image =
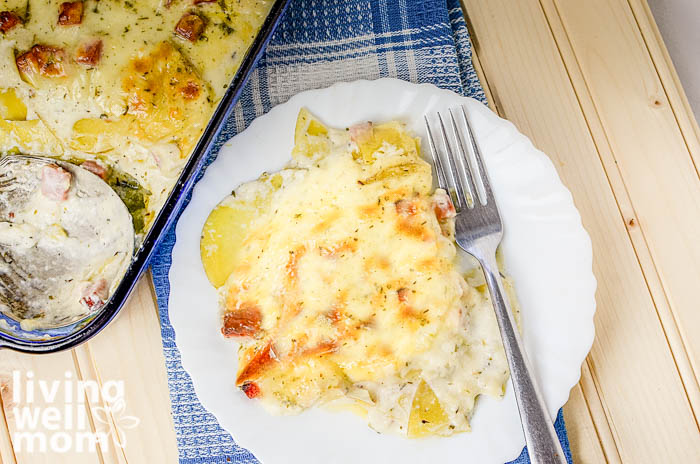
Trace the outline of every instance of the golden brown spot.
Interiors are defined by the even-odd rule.
[[[242,386],[244,383],[259,377],[262,372],[269,367],[274,360],[272,353],[272,344],[269,340],[266,345],[262,349],[254,351],[250,359],[242,363],[236,381],[237,386]]]
[[[358,208],[360,215],[368,218],[375,217],[379,216],[381,212],[380,206],[375,203],[367,205],[361,206]]]
[[[290,286],[296,286],[298,282],[298,269],[299,261],[304,254],[306,250],[304,246],[300,246],[295,250],[290,252],[289,258],[285,267],[286,275]]]
[[[423,272],[432,270],[436,269],[436,268],[438,264],[438,260],[434,257],[429,257],[431,258],[426,258],[418,262],[417,267],[418,270]]]
[[[335,307],[329,311],[325,314],[325,316],[331,323],[332,324],[337,324],[341,321],[343,316],[342,315],[341,310],[337,307]]]
[[[328,229],[334,221],[340,217],[341,213],[337,208],[330,213],[321,221],[315,225],[312,229],[312,233],[316,234],[324,231]]]
[[[199,84],[193,81],[188,81],[180,90],[181,94],[187,99],[194,99],[198,97],[200,93],[200,88]]]
[[[122,88],[126,96],[128,105],[128,113],[136,118],[141,131],[138,135],[147,139],[159,140],[172,135],[175,131],[183,130],[190,134],[199,133],[191,123],[203,106],[194,104],[193,95],[193,82],[201,88],[201,81],[179,52],[168,42],[161,42],[147,55],[133,59],[129,65],[129,69],[122,81]],[[187,153],[187,147],[192,138],[180,138],[179,144],[183,153]],[[197,101],[201,100],[201,93]],[[183,101],[188,104],[183,106]]]
[[[338,347],[337,343],[332,340],[328,340],[319,343],[319,344],[313,347],[307,348],[302,352],[302,356],[304,357],[319,356],[337,351]]]
[[[374,255],[367,258],[364,263],[364,269],[368,272],[375,269],[386,270],[390,268],[391,264],[388,258],[382,255]]]
[[[319,246],[319,254],[322,256],[332,258],[336,258],[346,253],[351,252],[355,252],[357,249],[357,242],[353,240],[348,239],[340,242],[333,245],[327,246]]]
[[[419,239],[424,241],[428,241],[433,238],[433,234],[425,225],[413,220],[407,220],[399,219],[396,224],[396,228],[399,233],[407,236]]]

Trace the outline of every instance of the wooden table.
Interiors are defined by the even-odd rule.
[[[700,301],[697,295],[700,279],[700,133],[645,0],[464,0],[475,46],[474,60],[494,110],[511,121],[554,161],[562,179],[570,189],[594,244],[594,269],[598,283],[595,343],[582,369],[581,377],[564,410],[576,462],[675,463],[700,462],[700,438],[697,415],[700,410]],[[5,351],[0,354],[0,375],[4,420],[0,420],[0,460],[4,463],[176,463],[177,455],[154,295],[149,277],[143,277],[119,318],[95,339],[73,350],[48,356],[28,356]],[[13,413],[12,371],[34,372],[34,380],[65,380],[68,371],[73,379],[91,379],[104,385],[110,380],[125,380],[126,413],[140,417],[139,427],[124,430],[125,445],[96,452],[30,453],[13,435],[18,425]],[[106,399],[86,397],[86,406],[100,406]],[[114,412],[108,421],[110,427],[121,420]],[[99,418],[89,415],[90,427],[98,427]],[[51,403],[62,407],[61,397]]]

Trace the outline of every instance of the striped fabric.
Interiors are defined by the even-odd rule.
[[[485,96],[471,62],[471,47],[464,17],[458,0],[293,0],[289,8],[246,88],[216,147],[208,157],[211,163],[223,142],[244,129],[256,117],[304,90],[325,87],[341,80],[346,81],[392,77],[414,82],[427,82],[485,102]],[[256,457],[235,443],[235,438],[221,428],[214,416],[205,410],[198,400],[189,376],[182,366],[174,331],[169,321],[167,304],[169,292],[168,272],[171,262],[171,253],[176,237],[172,227],[151,262],[161,321],[163,345],[180,460],[181,464],[257,463]],[[556,426],[567,456],[570,452],[561,411]],[[525,450],[515,463],[530,463]]]

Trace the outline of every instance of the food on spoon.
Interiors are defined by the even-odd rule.
[[[469,430],[469,421],[477,395],[501,396],[509,373],[496,322],[480,272],[472,271],[465,277],[459,269],[452,231],[455,211],[446,192],[432,189],[431,166],[421,159],[419,142],[400,122],[364,123],[344,129],[328,128],[303,108],[297,118],[293,159],[286,169],[240,186],[213,210],[202,231],[201,251],[205,272],[219,293],[222,316],[221,334],[240,343],[236,382],[244,394],[275,413],[294,414],[317,405],[361,411],[373,429],[414,438],[437,435],[445,436]]]
[[[0,312],[18,321],[24,330],[44,329],[70,324],[92,314],[104,306],[118,285],[132,257],[134,245],[131,216],[125,206],[108,186],[94,175],[69,163],[44,161],[25,157],[9,157],[3,159],[0,169],[3,187],[0,191],[0,304]]]
[[[48,198],[55,201],[63,201],[67,199],[71,181],[71,173],[54,164],[50,164],[42,168],[41,190],[42,194]]]

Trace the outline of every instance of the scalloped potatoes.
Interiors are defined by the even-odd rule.
[[[135,221],[144,231],[160,209],[225,90],[272,5],[272,0],[134,0],[130,1],[92,0],[62,2],[53,0],[0,0],[0,155],[16,152],[57,157],[72,161],[92,160],[130,176],[145,204]]]
[[[478,394],[501,396],[509,373],[496,322],[479,272],[465,277],[460,271],[452,235],[454,210],[444,190],[432,191],[431,167],[419,157],[419,140],[409,135],[401,123],[361,124],[345,129],[328,128],[303,109],[298,116],[292,161],[286,169],[241,186],[212,212],[202,232],[201,253],[208,278],[219,289],[223,335],[240,341],[237,383],[249,398],[258,398],[268,409],[283,414],[297,413],[316,405],[349,409],[361,413],[375,430],[413,437],[451,434],[469,429],[469,419]]]

